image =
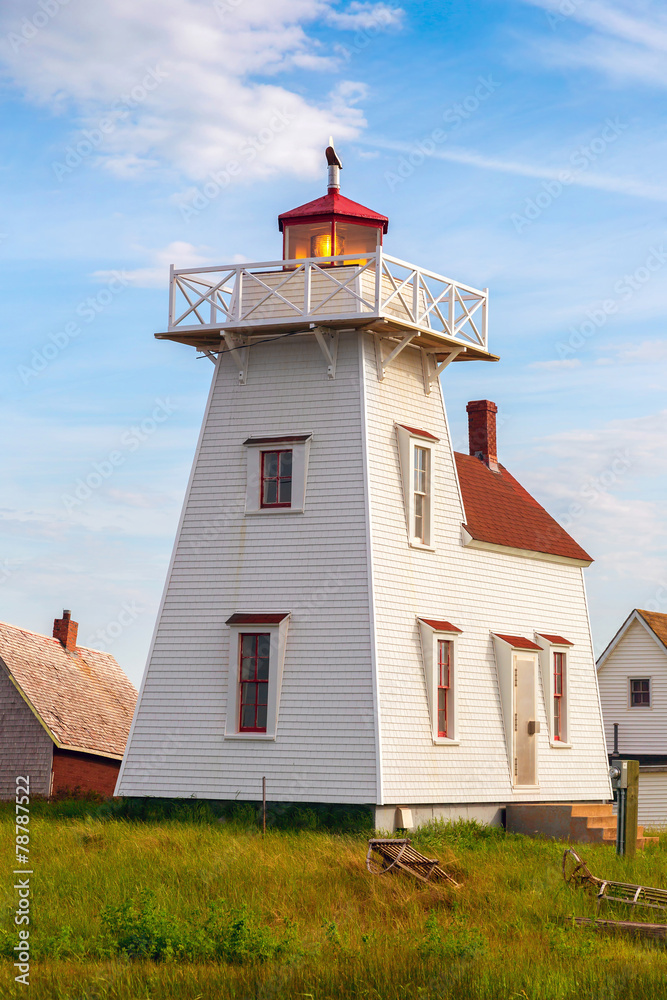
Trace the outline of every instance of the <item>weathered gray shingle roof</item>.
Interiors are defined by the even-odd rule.
[[[110,653],[78,647],[74,653],[67,652],[58,640],[0,622],[0,661],[37,716],[45,725],[58,746],[121,758],[124,753],[138,692]]]

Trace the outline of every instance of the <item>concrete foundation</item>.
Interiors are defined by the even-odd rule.
[[[494,826],[503,826],[505,803],[493,804],[484,803],[478,804],[415,804],[401,803],[396,805],[375,806],[375,827],[377,831],[392,832],[400,828],[415,829],[433,820],[453,821],[460,820],[475,820],[483,824]],[[411,821],[410,826],[398,825]]]

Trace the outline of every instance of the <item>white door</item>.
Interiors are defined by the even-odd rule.
[[[537,785],[536,708],[536,677],[537,665],[536,654],[514,654],[514,751],[513,772],[515,785]]]

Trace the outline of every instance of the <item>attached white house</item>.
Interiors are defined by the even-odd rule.
[[[615,748],[620,758],[639,760],[639,822],[645,825],[667,825],[667,614],[635,609],[628,617],[598,660],[598,680],[604,719],[607,748],[610,758]]]
[[[403,826],[433,817],[471,816],[497,823],[508,803],[605,802],[611,795],[583,573],[591,558],[496,459],[495,404],[483,399],[469,403],[469,454],[453,453],[440,378],[450,361],[497,361],[488,348],[487,293],[389,256],[381,245],[387,219],[339,195],[337,155],[329,147],[329,194],[279,218],[286,245],[282,259],[172,272],[169,329],[159,337],[195,346],[215,363],[212,384],[142,688],[117,788],[117,795],[261,800],[263,776],[270,801],[366,804],[374,807],[377,827],[392,828],[400,806]]]

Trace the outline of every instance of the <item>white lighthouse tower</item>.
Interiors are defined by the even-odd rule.
[[[215,371],[146,672],[117,791],[120,795],[259,800],[264,776],[271,801],[373,805],[378,826],[409,825],[433,816],[473,815],[493,822],[508,803],[598,801],[610,798],[606,758],[582,573],[590,558],[496,460],[494,404],[481,400],[470,404],[470,454],[455,456],[450,442],[439,376],[451,361],[497,360],[487,346],[487,293],[385,254],[388,219],[344,197],[339,192],[340,161],[331,145],[327,150],[328,194],[279,217],[285,247],[280,260],[171,271],[169,329],[157,337],[191,345],[214,360]]]

